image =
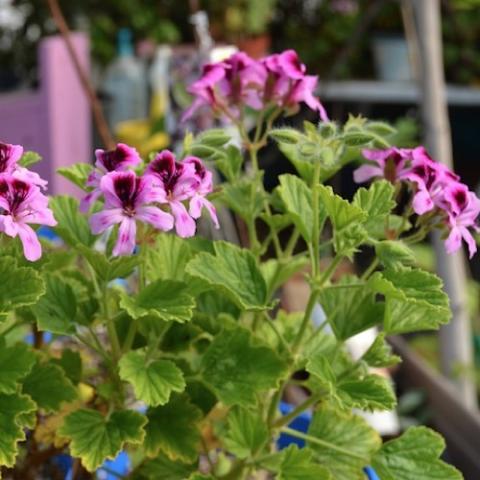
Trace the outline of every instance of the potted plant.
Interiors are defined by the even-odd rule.
[[[0,328],[0,461],[4,478],[40,478],[65,452],[73,456],[76,477],[92,478],[105,461],[126,450],[132,463],[127,479],[235,479],[275,477],[281,479],[364,479],[366,466],[370,464],[382,480],[419,478],[460,479],[462,474],[439,459],[444,446],[441,436],[424,427],[411,428],[398,438],[383,444],[378,434],[354,411],[392,409],[396,400],[390,381],[370,372],[368,366],[388,366],[399,362],[385,342],[385,335],[436,328],[450,319],[448,300],[437,277],[413,265],[409,244],[419,241],[434,227],[445,229],[447,251],[460,248],[463,236],[474,254],[469,229],[475,223],[480,201],[450,172],[429,158],[423,148],[398,149],[387,144],[391,126],[352,117],[343,126],[331,121],[313,92],[317,82],[291,50],[256,61],[241,53],[205,68],[203,76],[189,88],[196,98],[186,117],[203,107],[235,124],[243,140],[241,149],[230,142],[230,135],[219,129],[186,136],[182,153],[160,152],[147,162],[132,148],[121,143],[112,151],[97,150],[95,168],[81,163],[59,172],[86,191],[81,202],[67,196],[45,197],[45,182],[28,168],[39,157],[15,145],[1,144],[0,223],[2,234],[0,305],[2,316]],[[219,229],[213,201],[229,206],[245,222],[249,237],[248,247],[195,237],[196,220],[205,212]],[[272,195],[264,191],[258,155],[270,137],[276,141],[300,175],[284,174]],[[294,315],[278,308],[275,293],[290,277],[307,266],[310,294],[306,311]],[[369,187],[360,188],[351,202],[340,197],[324,182],[359,155],[362,148],[365,163],[354,173],[357,182],[376,179]],[[306,123],[303,131],[271,128],[274,119],[297,110],[302,102],[320,114],[319,125]],[[347,274],[333,280],[337,267],[367,245],[375,250],[374,260],[362,275]],[[354,360],[345,348],[346,339],[374,325],[384,329],[361,359]],[[284,390],[294,382],[309,392],[308,399],[287,412],[279,409]],[[40,243],[31,223],[53,227],[64,245]],[[214,164],[227,180],[215,188],[204,160]],[[277,440],[282,433],[306,442],[303,448],[291,444],[279,451]],[[307,432],[295,428],[294,420],[309,410],[312,415]],[[312,310],[320,302],[327,319],[316,327],[311,320]],[[250,135],[243,121],[252,111],[257,123]],[[260,220],[268,226],[268,236],[259,239],[256,226]],[[286,245],[280,241],[278,232],[289,227],[292,232]],[[25,328],[33,331],[33,346],[21,341]],[[395,201],[402,191],[410,199],[402,210]],[[301,369],[309,376],[300,382],[292,375]],[[46,344],[42,332],[52,332],[53,340]],[[271,244],[276,256],[263,257]]]

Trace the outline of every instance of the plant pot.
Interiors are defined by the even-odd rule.
[[[265,57],[269,52],[271,41],[270,35],[265,34],[249,37],[241,39],[236,42],[239,50],[243,51],[251,57],[255,59],[259,59]]]
[[[375,69],[378,80],[393,82],[400,81],[412,81],[413,79],[407,43],[404,37],[399,35],[375,35],[372,40],[372,45]]]

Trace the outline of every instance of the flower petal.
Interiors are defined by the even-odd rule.
[[[174,218],[168,213],[161,210],[160,208],[151,206],[147,206],[138,208],[136,214],[136,218],[142,221],[150,224],[156,228],[163,231],[167,231],[172,229],[174,224]]]
[[[196,230],[196,226],[195,222],[188,213],[185,207],[182,203],[177,201],[170,202],[172,212],[175,218],[175,224],[176,232],[179,236],[183,238],[190,237],[194,235]]]
[[[414,210],[417,215],[422,215],[427,212],[434,208],[434,204],[428,191],[423,189],[421,189],[415,194],[413,200],[412,205]]]
[[[449,235],[445,241],[445,245],[447,253],[451,254],[457,251],[461,246],[461,242],[462,236],[460,230],[455,225],[451,230]]]
[[[123,222],[124,217],[123,210],[119,208],[114,209],[109,209],[101,211],[92,215],[89,221],[91,230],[94,235],[99,234],[103,232],[108,228],[115,224]]]
[[[90,209],[94,202],[101,196],[102,192],[99,188],[96,188],[90,192],[81,199],[80,205],[79,209],[81,213],[87,213]]]
[[[120,225],[118,232],[118,238],[115,246],[112,252],[113,256],[126,255],[132,254],[134,251],[136,243],[135,244],[136,236],[136,223],[134,219],[130,217],[124,217]]]
[[[39,259],[42,254],[42,250],[41,245],[35,232],[29,225],[22,223],[18,223],[18,234],[22,242],[23,247],[23,251],[26,259],[30,261],[35,261]]]
[[[217,216],[215,207],[210,201],[203,197],[199,195],[195,195],[190,202],[189,209],[189,213],[191,217],[195,219],[200,218],[202,211],[203,207],[205,207],[209,213],[212,220],[214,224],[217,229],[219,228],[219,224]]]
[[[357,183],[363,183],[375,177],[379,177],[383,176],[383,172],[380,167],[367,164],[361,166],[353,172],[354,181]]]

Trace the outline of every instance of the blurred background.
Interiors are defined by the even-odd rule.
[[[65,193],[71,188],[54,174],[56,168],[78,162],[93,162],[92,150],[118,140],[136,146],[143,156],[167,147],[175,150],[187,130],[195,132],[215,125],[209,116],[200,116],[183,125],[179,118],[191,100],[185,89],[198,75],[204,62],[223,58],[239,48],[256,58],[289,48],[296,49],[310,73],[319,75],[319,95],[333,121],[344,121],[349,113],[390,121],[399,129],[392,142],[405,148],[421,143],[427,132],[423,114],[427,62],[421,48],[423,36],[432,34],[421,30],[415,10],[424,0],[106,0],[0,0],[0,141],[23,144],[25,148],[38,151],[45,159],[39,168],[50,183],[51,193]],[[468,324],[459,324],[468,330],[468,338],[456,346],[458,355],[444,355],[438,335],[417,335],[394,342],[406,360],[399,371],[393,372],[400,396],[398,415],[400,427],[422,423],[431,424],[447,436],[447,456],[471,479],[480,479],[480,456],[478,450],[480,419],[476,405],[480,390],[480,256],[465,265],[464,283],[467,296]],[[478,191],[480,182],[480,0],[433,0],[441,14],[440,36],[434,40],[441,49],[446,98],[438,99],[447,107],[455,169],[469,187]],[[276,148],[266,147],[262,158],[267,189],[275,187],[278,175],[292,169]],[[416,249],[419,263],[434,271],[436,263],[433,247],[428,242]],[[351,170],[333,179],[336,189],[347,197],[354,193]],[[303,120],[318,121],[311,112],[304,111],[278,122],[301,127]],[[456,388],[437,373],[447,371]],[[458,341],[458,331],[448,331],[452,342]],[[290,296],[302,295],[294,287]],[[72,33],[64,38],[67,26]]]

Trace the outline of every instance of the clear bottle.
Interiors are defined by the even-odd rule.
[[[146,72],[144,64],[138,59],[134,55],[131,31],[128,29],[121,29],[118,33],[118,54],[115,60],[108,66],[103,84],[103,90],[107,97],[107,114],[110,127],[114,130],[119,123],[126,120],[137,119],[142,119],[147,117],[147,106],[148,98]]]

